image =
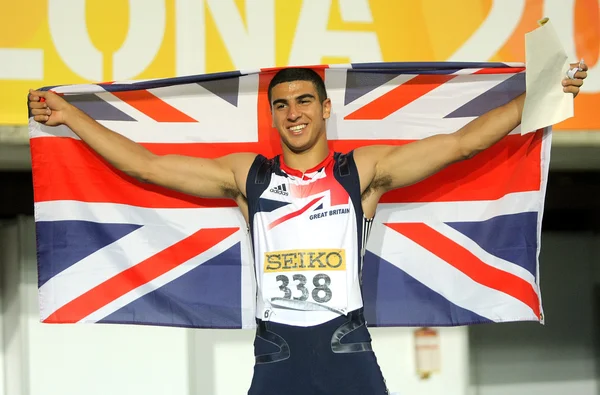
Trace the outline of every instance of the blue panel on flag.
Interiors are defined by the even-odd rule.
[[[84,95],[64,95],[65,100],[84,112],[94,119],[100,121],[136,121],[135,119],[115,107],[108,101],[106,101],[93,94],[88,94]]]
[[[399,72],[389,73],[359,72],[351,70],[348,70],[347,74],[344,105],[346,105],[352,102],[379,87],[387,83],[398,76]]]
[[[84,221],[37,221],[36,226],[38,257],[38,286],[42,286],[51,278],[89,255],[114,242],[141,227],[141,225],[125,224],[109,224]]]
[[[239,77],[235,78],[229,78],[209,81],[199,82],[198,84],[229,103],[237,107],[238,103],[239,89]]]
[[[363,294],[365,310],[365,317],[370,326],[446,326],[493,322],[486,318],[452,303],[438,293],[432,290],[387,261],[367,250],[363,270]]]
[[[98,322],[102,323],[123,323],[193,327],[228,328],[241,328],[241,249],[239,243],[222,253],[154,291],[149,293],[118,310]]]
[[[537,231],[538,216],[536,212],[526,212],[522,213],[498,216],[482,222],[456,222],[447,224],[465,235],[474,241],[483,249],[491,254],[520,266],[536,277]]]
[[[509,102],[525,92],[525,73],[519,73],[511,77],[465,104],[446,116],[445,118],[475,117],[480,116],[489,111],[505,104]]]

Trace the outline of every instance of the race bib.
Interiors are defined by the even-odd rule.
[[[347,285],[345,249],[304,249],[298,250],[277,251],[265,253],[262,284],[264,300],[272,305],[301,310],[322,310],[326,309],[341,312],[345,312],[347,305]]]

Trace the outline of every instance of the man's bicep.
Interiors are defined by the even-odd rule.
[[[414,184],[436,173],[451,163],[461,159],[458,138],[454,135],[444,135],[433,136],[404,145],[391,147],[377,161],[373,183],[377,185],[386,191]]]
[[[214,159],[174,155],[159,156],[153,161],[148,181],[159,185],[191,195],[208,198],[229,198],[236,199],[241,192],[236,180],[235,174],[236,154]],[[238,161],[237,168],[241,166]]]

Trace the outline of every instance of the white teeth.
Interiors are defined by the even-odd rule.
[[[295,132],[299,131],[305,128],[306,126],[304,123],[303,125],[299,125],[295,126],[289,128],[290,131]]]

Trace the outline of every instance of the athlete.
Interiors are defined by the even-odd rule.
[[[380,197],[388,191],[418,182],[452,163],[470,158],[496,143],[520,124],[526,94],[479,117],[452,134],[437,135],[403,146],[370,145],[345,153],[331,152],[328,146],[326,124],[332,110],[323,81],[318,74],[308,68],[288,68],[277,72],[269,86],[268,96],[271,105],[273,125],[280,134],[282,154],[270,159],[253,153],[237,153],[215,159],[207,159],[174,155],[156,155],[125,137],[106,128],[52,92],[30,90],[29,104],[34,120],[49,126],[66,125],[94,150],[116,168],[140,180],[205,198],[230,198],[236,201],[248,224],[251,234],[257,282],[257,330],[254,344],[255,364],[249,395],[321,394],[326,395],[382,395],[388,392],[371,345],[371,339],[363,314],[360,273],[365,242]],[[562,83],[565,94],[577,95],[587,75],[587,65],[575,64],[579,69],[572,78],[565,78]]]

